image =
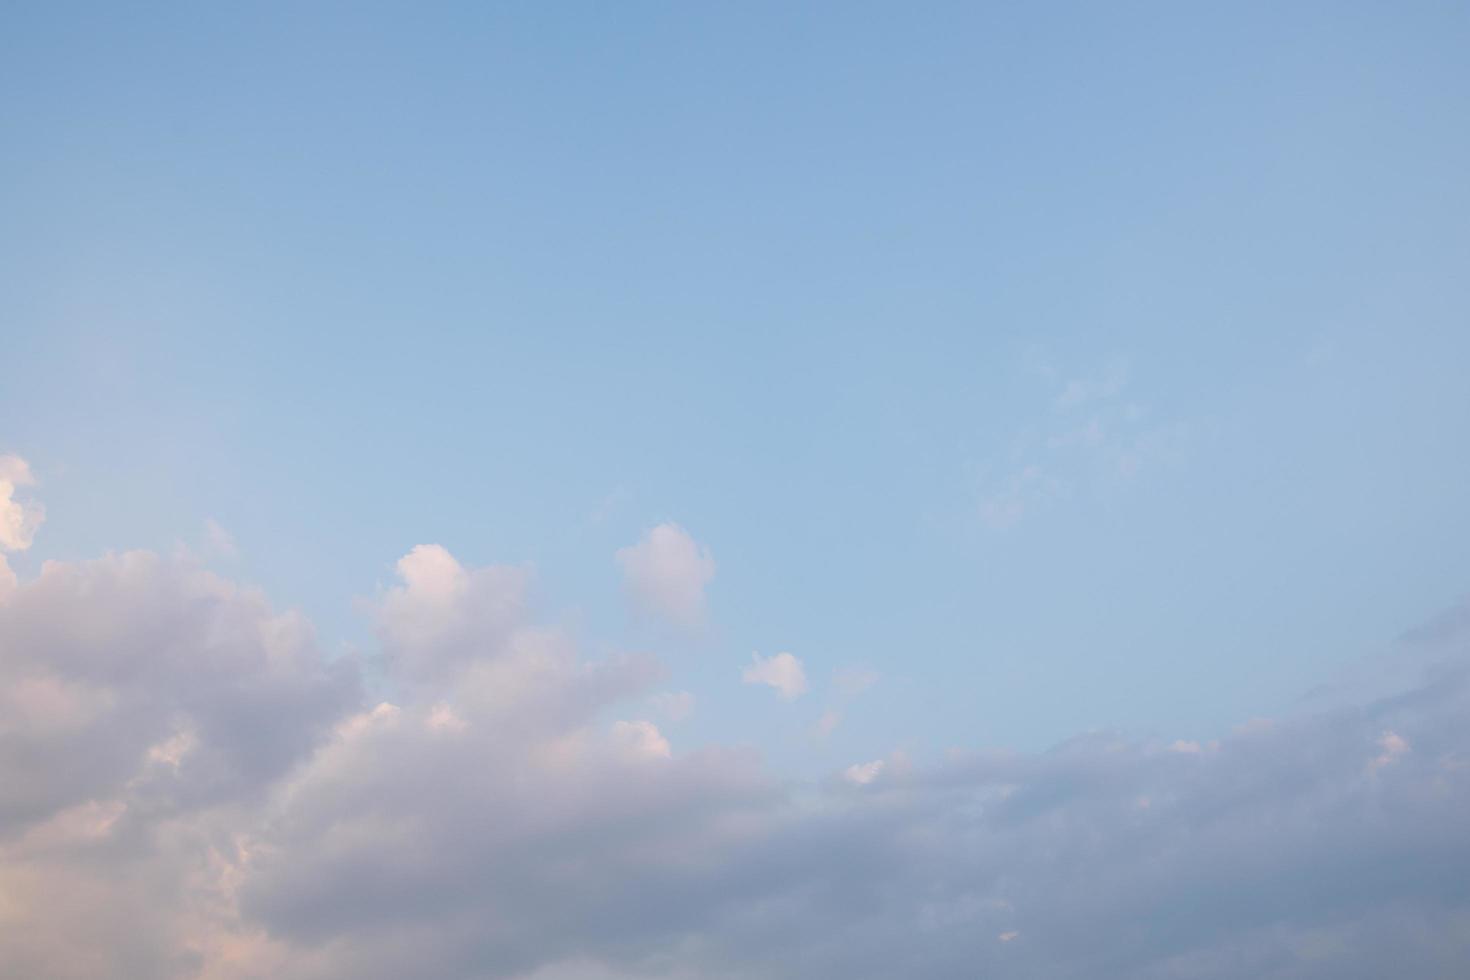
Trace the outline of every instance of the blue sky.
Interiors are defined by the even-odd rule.
[[[1453,976],[1470,964],[1470,731],[1470,275],[1470,11],[1461,3],[11,5],[0,16],[0,958],[30,976],[320,980],[402,977],[531,980],[1033,977]]]
[[[236,538],[234,573],[310,613],[330,643],[366,642],[351,602],[391,579],[391,563],[415,543],[440,543],[467,561],[534,566],[538,600],[610,648],[656,648],[701,701],[700,735],[747,736],[752,693],[731,680],[752,651],[790,650],[807,664],[817,702],[833,671],[863,665],[883,677],[844,732],[861,748],[1047,743],[1099,725],[1199,738],[1251,715],[1273,712],[1463,592],[1470,577],[1466,488],[1470,130],[1457,124],[1468,89],[1465,11],[1453,5],[1131,5],[1105,9],[743,5],[738,9],[341,6],[242,10],[31,8],[10,14],[0,71],[6,98],[0,318],[11,365],[0,396],[5,442],[42,476],[52,522],[28,561],[195,541],[210,518]],[[626,615],[612,553],[664,520],[682,524],[718,561],[704,636],[658,635]],[[809,703],[768,721],[778,755],[817,708]]]

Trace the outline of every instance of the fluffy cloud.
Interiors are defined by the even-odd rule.
[[[37,529],[43,521],[45,514],[43,506],[36,502],[19,500],[15,496],[17,489],[33,485],[35,480],[26,461],[16,455],[0,455],[0,552],[25,550],[29,547]]]
[[[251,794],[309,752],[333,716],[356,697],[352,664],[327,664],[318,652],[310,625],[297,614],[272,612],[264,597],[190,565],[142,551],[74,563],[47,562],[36,580],[20,585],[0,607],[0,736],[0,829],[19,830],[71,806],[118,798],[166,782],[169,801],[195,804]]]
[[[0,960],[7,975],[31,977],[181,977],[198,975],[206,946],[226,936],[223,859],[277,782],[328,738],[335,718],[359,699],[353,664],[324,660],[301,616],[273,611],[261,596],[180,561],[136,551],[80,563],[46,563],[39,576],[0,599]]]
[[[788,652],[781,652],[769,657],[763,657],[758,653],[752,653],[752,664],[742,671],[743,683],[771,686],[783,700],[793,700],[807,691],[807,682],[803,666],[800,660]]]
[[[700,626],[705,618],[705,589],[715,576],[716,564],[708,549],[701,546],[679,525],[665,522],[649,530],[638,543],[621,549],[615,555],[622,570],[625,588],[631,600],[641,612],[657,616],[685,628]]]
[[[28,548],[37,529],[44,519],[44,508],[37,502],[17,500],[15,496],[17,488],[33,485],[35,481],[25,460],[16,455],[0,455],[0,600],[16,588],[17,579],[5,556],[6,551],[20,551]]]
[[[895,754],[804,785],[773,779],[749,751],[676,745],[628,705],[646,704],[662,670],[648,657],[583,658],[571,637],[531,615],[524,570],[466,567],[443,548],[422,546],[397,564],[398,581],[364,606],[380,637],[369,696],[350,662],[324,657],[299,615],[275,612],[260,595],[177,560],[137,553],[49,565],[0,601],[0,972],[13,976],[321,980],[423,976],[456,980],[642,980],[688,978],[1158,978],[1452,976],[1470,971],[1470,661],[1462,635],[1436,631],[1443,655],[1413,688],[1343,708],[1251,726],[1205,745],[1092,733],[1038,754],[957,751],[940,765],[916,765]],[[779,656],[755,661],[762,682],[794,689]]]

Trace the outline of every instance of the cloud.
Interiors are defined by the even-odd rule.
[[[401,584],[389,588],[369,610],[386,656],[404,682],[442,682],[485,651],[501,649],[526,620],[530,576],[526,570],[510,566],[490,566],[472,570],[464,568],[448,550],[438,544],[418,545],[394,565]]]
[[[827,709],[821,714],[812,728],[812,734],[821,739],[829,738],[840,725],[843,719],[842,713],[834,709]]]
[[[141,552],[131,552],[86,562],[46,562],[38,578],[17,588],[0,607],[0,688],[8,705],[0,720],[8,751],[0,755],[0,828],[20,828],[62,808],[112,796],[148,783],[154,771],[149,763],[173,755],[167,746],[187,745],[188,752],[171,764],[170,793],[205,801],[253,791],[262,778],[276,776],[309,751],[333,715],[353,699],[355,679],[351,663],[327,664],[317,651],[311,626],[297,614],[272,612],[264,597],[188,564]]]
[[[653,722],[645,720],[616,722],[613,727],[613,735],[636,755],[657,758],[672,758],[672,747]]]
[[[246,830],[278,782],[330,738],[333,723],[359,699],[355,665],[322,657],[308,623],[297,614],[276,612],[263,597],[180,560],[130,551],[85,562],[46,562],[38,576],[0,597],[0,959],[7,974],[30,977],[111,976],[127,978],[192,976],[200,948],[228,931],[215,858]]]
[[[716,564],[708,549],[701,546],[679,525],[665,522],[647,531],[638,543],[621,549],[616,553],[616,560],[622,570],[625,588],[630,599],[641,612],[659,617],[685,628],[701,626],[705,617],[705,590],[715,576]]]
[[[140,552],[49,564],[0,603],[0,960],[14,976],[322,980],[431,976],[448,980],[951,978],[974,976],[1144,978],[1460,976],[1470,968],[1470,649],[1449,653],[1411,689],[1327,711],[1247,726],[1207,744],[1092,732],[1038,754],[978,749],[923,766],[891,754],[810,783],[775,779],[751,751],[715,745],[675,747],[639,710],[662,679],[650,657],[586,658],[572,636],[534,615],[523,569],[466,566],[445,549],[425,545],[396,564],[397,580],[363,605],[378,635],[369,694],[353,662],[325,656],[300,615],[275,611],[261,595],[179,560]],[[779,692],[793,675],[777,654],[751,667]]]
[[[1377,744],[1381,751],[1379,755],[1370,763],[1371,768],[1376,769],[1393,764],[1411,749],[1409,743],[1405,738],[1394,732],[1386,730],[1377,740]]]
[[[977,495],[977,512],[980,522],[991,531],[1009,530],[1046,505],[1085,489],[1124,485],[1160,461],[1175,457],[1188,432],[1182,423],[1156,420],[1145,404],[1127,396],[1132,374],[1128,359],[1115,356],[1094,371],[1069,380],[1054,391],[1049,412],[1038,406],[1031,420],[1018,431],[1005,458],[994,460],[983,468]],[[1048,385],[1056,386],[1056,372],[1049,367],[1041,372]]]
[[[742,681],[747,684],[760,684],[771,686],[783,700],[793,700],[807,691],[807,682],[801,661],[789,653],[781,652],[769,657],[763,657],[757,653],[752,653],[752,664],[742,671]]]
[[[15,495],[18,488],[32,486],[35,480],[26,461],[17,455],[0,455],[0,562],[4,551],[16,552],[30,548],[35,533],[45,518],[45,509],[40,503],[16,499]]]

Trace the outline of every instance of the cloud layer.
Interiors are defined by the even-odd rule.
[[[188,562],[139,552],[51,564],[0,599],[0,975],[33,978],[529,978],[555,980],[654,978],[1163,978],[1452,976],[1470,971],[1470,657],[1455,615],[1427,634],[1440,664],[1411,689],[1352,707],[1247,727],[1206,746],[1094,732],[1037,755],[979,750],[921,766],[899,754],[853,764],[812,785],[776,779],[749,750],[679,744],[647,714],[666,671],[649,656],[583,657],[571,636],[532,617],[523,568],[467,568],[442,546],[418,546],[397,564],[397,581],[367,604],[379,649],[362,661],[324,655],[303,618]],[[751,668],[779,692],[797,689],[778,654]]]

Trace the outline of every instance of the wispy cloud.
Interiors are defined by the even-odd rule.
[[[1168,455],[1180,445],[1186,431],[1181,423],[1160,420],[1133,393],[1133,372],[1128,358],[1112,357],[1092,371],[1065,379],[1033,351],[1032,371],[1051,392],[1049,399],[1040,398],[1029,422],[1016,434],[1009,452],[988,464],[979,482],[978,514],[982,524],[995,531],[1014,527],[1035,511],[1088,487],[1131,480],[1155,461]]]
[[[27,462],[17,455],[0,455],[0,553],[22,551],[29,548],[36,532],[45,518],[44,506],[36,501],[17,498],[18,489],[33,486],[36,482]]]

